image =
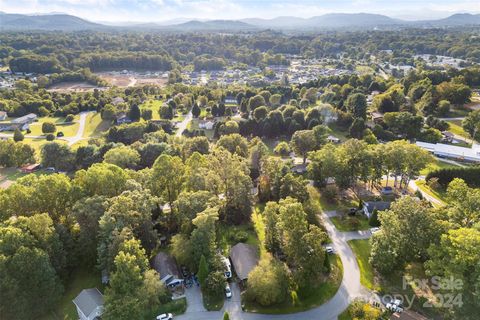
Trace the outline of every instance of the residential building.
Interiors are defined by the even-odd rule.
[[[378,211],[382,211],[387,210],[390,208],[390,202],[378,201],[375,201],[371,202],[364,202],[363,207],[364,214],[369,218],[375,209]]]
[[[238,243],[231,248],[230,253],[230,258],[232,262],[235,271],[237,275],[241,282],[245,282],[248,278],[249,273],[253,270],[258,263],[259,260],[257,251],[255,247],[244,243]]]
[[[97,288],[83,289],[81,292],[73,301],[76,307],[78,315],[80,320],[92,320],[100,318],[104,311],[104,301],[103,296]]]
[[[0,111],[0,121],[4,121],[7,117],[7,113],[4,111]]]
[[[183,280],[179,269],[174,257],[164,252],[159,252],[151,261],[152,268],[156,270],[159,273],[161,282],[165,284],[170,290],[175,291],[180,288],[183,291]]]
[[[201,129],[212,130],[215,124],[215,122],[211,121],[199,121],[198,125],[200,130]]]

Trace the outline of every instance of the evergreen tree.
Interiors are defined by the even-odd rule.
[[[192,114],[194,118],[198,118],[201,113],[201,109],[199,107],[197,103],[196,102],[192,108]]]
[[[229,320],[230,318],[228,312],[225,311],[223,316],[223,320]]]
[[[209,273],[208,266],[206,259],[204,255],[202,255],[200,261],[197,276],[202,287],[204,286]]]
[[[139,121],[141,116],[141,112],[138,106],[139,105],[133,104],[132,105],[129,112],[129,118],[133,121]]]
[[[331,265],[329,259],[329,254],[325,251],[324,267],[324,271],[328,273],[331,271]]]
[[[378,218],[378,210],[376,209],[374,209],[371,216],[370,215],[369,221],[369,225],[373,227],[378,227],[380,226],[380,222]]]
[[[17,127],[14,132],[13,138],[15,142],[19,142],[24,140],[24,136],[21,131],[20,131]]]

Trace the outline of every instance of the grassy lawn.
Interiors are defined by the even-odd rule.
[[[450,163],[447,163],[440,160],[436,158],[434,158],[434,162],[430,163],[426,168],[421,171],[420,172],[421,175],[426,175],[430,172],[438,169],[442,169],[447,168],[456,167],[456,166]]]
[[[252,225],[250,224],[235,226],[220,224],[217,230],[217,239],[218,247],[222,249],[227,257],[231,247],[239,242],[244,242],[253,246],[258,247],[259,243],[256,233]],[[238,241],[242,239],[244,241]]]
[[[92,288],[97,288],[103,293],[103,286],[101,283],[101,278],[100,273],[96,270],[91,270],[79,269],[74,271],[66,285],[64,294],[55,310],[49,314],[42,318],[42,320],[74,320],[78,319],[77,311],[72,301],[83,289]]]
[[[197,119],[192,119],[188,125],[187,128],[192,131],[193,130],[203,130],[205,134],[205,135],[209,140],[213,140],[214,130],[212,130],[200,129],[198,123],[199,125],[199,120]]]
[[[367,288],[371,290],[377,290],[380,288],[375,285],[374,278],[374,272],[373,268],[369,262],[371,247],[368,239],[363,239],[359,240],[352,240],[348,242],[353,251],[356,256],[356,259],[360,269],[360,276],[361,284]]]
[[[337,229],[342,232],[355,231],[364,230],[368,230],[370,227],[368,223],[368,219],[364,216],[358,216],[358,215],[353,217],[349,216],[340,216],[332,217],[331,220],[334,224]],[[358,221],[357,225],[357,222],[354,221]]]
[[[449,131],[457,135],[461,136],[465,138],[469,138],[469,134],[466,132],[464,130],[461,125],[462,121],[460,120],[449,120],[451,121],[447,121],[449,125]]]
[[[428,186],[424,180],[418,180],[420,181],[416,181],[416,184],[420,190],[433,197],[439,200],[443,203],[447,203],[446,196],[446,192],[444,191],[439,191],[433,190]]]
[[[245,310],[251,312],[270,314],[284,314],[300,312],[316,307],[324,303],[333,297],[337,292],[342,280],[343,274],[343,267],[340,258],[336,255],[330,256],[331,262],[331,271],[328,277],[327,281],[317,286],[304,289],[299,289],[298,294],[298,304],[294,306],[290,298],[281,305],[268,307],[264,307],[248,302],[245,303]]]
[[[42,132],[42,124],[45,122],[52,122],[56,124],[57,130],[56,132],[63,132],[66,137],[70,137],[75,136],[78,130],[79,126],[78,119],[79,121],[79,115],[75,115],[74,123],[64,124],[65,118],[63,117],[46,117],[38,118],[38,121],[34,122],[30,126],[31,133],[28,135],[33,135],[37,136],[44,135]]]
[[[102,121],[100,113],[89,113],[87,116],[84,134],[85,139],[86,138],[93,137],[97,137],[99,136],[110,128],[111,124],[109,121]]]
[[[204,307],[209,311],[217,311],[222,309],[224,303],[224,299],[223,294],[218,296],[217,297],[202,293]]]
[[[152,110],[152,119],[154,120],[158,120],[160,119],[159,112],[160,107],[163,105],[163,101],[161,100],[155,100],[151,99],[153,100],[148,100],[141,104],[140,107],[141,110],[146,109]]]
[[[348,139],[347,135],[349,134],[348,132],[334,124],[330,124],[329,127],[331,130],[332,131],[331,134],[332,135],[340,139],[342,142]]]

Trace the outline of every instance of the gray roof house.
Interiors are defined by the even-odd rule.
[[[88,289],[83,289],[80,293],[73,301],[76,307],[78,315],[80,320],[91,320],[98,319],[103,314],[104,308],[104,301],[103,296],[97,288],[92,288]]]
[[[170,255],[164,252],[160,252],[152,259],[151,264],[152,268],[154,269],[159,273],[161,282],[165,283],[168,288],[172,289],[184,283],[179,269],[177,264],[174,258]]]
[[[247,280],[249,274],[255,267],[258,263],[259,260],[258,255],[256,248],[250,245],[243,243],[239,243],[231,248],[230,253],[230,258],[232,262],[233,266],[238,277],[242,281]]]
[[[369,218],[375,209],[378,211],[382,211],[386,210],[390,208],[390,202],[376,201],[372,201],[374,202],[364,202],[363,206],[363,210],[366,216]]]

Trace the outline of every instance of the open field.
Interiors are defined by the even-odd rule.
[[[85,82],[63,82],[52,85],[47,90],[47,91],[54,92],[58,92],[62,93],[69,92],[91,92],[95,89],[103,90],[106,88],[99,87],[95,85]]]
[[[79,126],[79,115],[75,115],[75,120],[71,123],[65,123],[65,117],[44,117],[38,118],[38,121],[34,122],[30,126],[31,133],[26,135],[39,136],[44,135],[42,132],[42,124],[45,122],[52,122],[56,124],[57,130],[56,132],[63,132],[65,137],[70,137],[75,136],[78,130]]]
[[[89,113],[86,119],[85,130],[83,136],[85,138],[97,137],[101,135],[101,134],[109,129],[111,125],[109,121],[106,121],[102,120],[100,113]]]
[[[150,85],[165,86],[167,83],[167,79],[159,76],[151,75],[145,75],[134,73],[123,74],[116,72],[102,72],[95,74],[103,80],[107,81],[110,85],[120,87],[120,88],[131,87],[137,85]]]

